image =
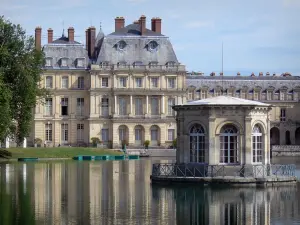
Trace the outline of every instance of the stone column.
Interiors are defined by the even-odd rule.
[[[209,126],[208,135],[209,133],[208,140],[209,140],[208,147],[208,152],[205,152],[205,159],[206,163],[208,159],[209,166],[210,165],[215,165],[219,163],[219,156],[220,152],[216,145],[216,139],[217,137],[215,135],[215,122],[216,118],[214,117],[210,117],[209,120]]]
[[[161,100],[161,114],[165,114],[165,97],[166,96],[162,95]]]
[[[130,95],[130,115],[133,115],[133,97],[134,96]]]
[[[93,108],[95,107],[94,102],[94,96],[92,95],[90,95],[90,116],[93,116],[94,114],[95,109]]]
[[[251,141],[252,136],[251,117],[245,117],[245,122],[244,139],[244,149],[245,150],[241,149],[240,154],[242,153],[242,157],[246,161],[240,163],[244,164],[248,164],[248,165],[252,164],[252,142],[251,144],[252,140]],[[244,154],[246,156],[244,157],[243,156]],[[242,146],[239,147],[242,148]]]
[[[114,114],[117,115],[117,95],[115,95],[114,98],[114,106],[115,110],[114,108]]]
[[[145,114],[148,115],[149,111],[148,107],[149,109],[149,97],[147,94],[146,99],[146,110]]]
[[[97,105],[97,112],[99,115],[100,116],[102,112],[101,111],[101,104],[102,96],[100,96],[102,95],[98,96]]]

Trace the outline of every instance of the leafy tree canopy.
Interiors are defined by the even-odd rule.
[[[13,24],[2,16],[0,18],[0,113],[0,140],[3,140],[8,134],[14,134],[18,144],[21,144],[25,137],[29,135],[32,124],[34,108],[38,100],[46,96],[46,91],[39,86],[43,66],[45,61],[43,53],[40,49],[35,49],[34,37],[28,37],[20,25]]]

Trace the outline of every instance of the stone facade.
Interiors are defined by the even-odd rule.
[[[177,113],[177,128],[178,134],[177,159],[177,163],[186,163],[195,162],[208,163],[209,165],[228,164],[247,165],[254,164],[270,164],[269,132],[268,131],[270,126],[268,114],[271,109],[270,105],[252,101],[226,96],[219,96],[203,100],[195,101],[181,105],[173,106]]]

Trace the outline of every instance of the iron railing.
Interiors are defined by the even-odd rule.
[[[295,175],[296,166],[294,165],[258,165],[211,165],[194,163],[182,164],[167,163],[163,164],[153,164],[152,171],[152,176],[173,177],[223,177],[227,176],[234,177],[246,177],[263,178],[269,176],[277,177],[281,176],[288,177],[294,177]]]

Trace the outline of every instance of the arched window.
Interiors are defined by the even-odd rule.
[[[220,135],[220,163],[237,163],[238,161],[238,131],[236,127],[232,125],[226,125],[222,127]]]
[[[258,125],[256,125],[253,127],[252,134],[252,151],[253,163],[255,163],[262,162],[263,156],[263,137],[261,129]]]
[[[190,130],[190,162],[205,162],[205,135],[204,130],[202,126],[198,124],[196,124],[192,126]]]

